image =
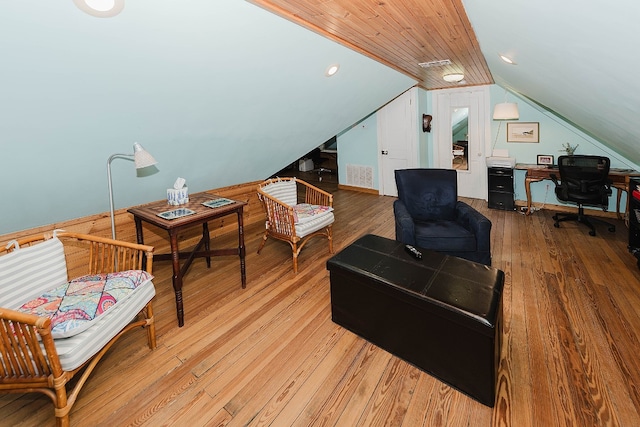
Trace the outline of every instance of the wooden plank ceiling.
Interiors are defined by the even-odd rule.
[[[255,4],[370,57],[417,80],[420,86],[428,90],[465,86],[492,84],[493,80],[463,6],[461,0],[271,0],[248,0]],[[465,77],[461,84],[444,82],[442,76],[450,73],[463,73]],[[450,65],[425,68],[418,64],[449,59]]]

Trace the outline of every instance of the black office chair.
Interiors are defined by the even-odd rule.
[[[604,223],[610,232],[616,231],[614,225],[601,219],[585,215],[583,206],[599,206],[603,211],[607,211],[610,196],[612,192],[611,187],[611,182],[608,177],[610,166],[610,161],[607,157],[588,155],[575,155],[571,156],[562,156],[558,157],[559,178],[554,174],[549,175],[555,184],[555,192],[558,199],[565,202],[572,202],[578,205],[578,214],[556,213],[553,217],[557,229],[561,221],[574,220],[585,225],[590,228],[589,235],[596,236],[595,228],[592,222]]]

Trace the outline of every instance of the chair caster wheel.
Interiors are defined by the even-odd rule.
[[[594,236],[596,235],[596,232],[592,230],[593,231],[589,231],[589,235]]]
[[[556,228],[560,228],[560,225],[558,223],[554,223],[554,227]]]
[[[615,232],[615,227],[610,227],[609,226],[608,231],[613,232]]]

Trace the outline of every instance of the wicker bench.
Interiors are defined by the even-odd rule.
[[[459,258],[424,250],[422,259],[415,259],[405,251],[404,243],[367,234],[327,261],[330,276],[332,317],[333,321],[472,397],[485,405],[494,406],[501,338],[501,296],[505,274],[500,270]]]
[[[155,329],[151,301],[155,294],[155,288],[151,280],[152,258],[152,247],[74,233],[58,232],[53,236],[44,236],[12,242],[0,248],[0,393],[42,392],[53,400],[57,425],[64,426],[69,425],[69,413],[82,387],[98,362],[116,340],[129,330],[140,327],[146,327],[148,346],[155,349]],[[64,288],[69,283],[68,270],[84,274],[87,279],[108,283],[109,274],[113,283],[129,274],[142,279],[125,292],[123,285],[112,291],[108,303],[113,305],[105,310],[107,293],[103,293],[101,314],[88,320],[73,320],[68,324],[80,324],[76,331],[69,329],[55,333],[51,319],[26,312],[26,307],[53,294],[50,290]],[[68,394],[66,385],[77,372],[81,374]],[[58,311],[63,319],[70,311]],[[80,287],[80,282],[74,282],[74,290]],[[64,338],[54,338],[56,333],[63,334]],[[113,296],[118,292],[122,295],[119,299]],[[67,263],[68,258],[73,259],[74,263]],[[74,266],[82,261],[79,269]],[[76,312],[81,311],[72,305]]]

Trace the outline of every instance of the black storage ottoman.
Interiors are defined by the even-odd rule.
[[[416,259],[405,251],[405,245],[397,241],[367,234],[328,260],[327,265],[330,275],[332,317],[333,321],[488,406],[494,406],[501,341],[501,298],[505,274],[497,269],[462,259],[418,248],[422,253],[422,259]]]

